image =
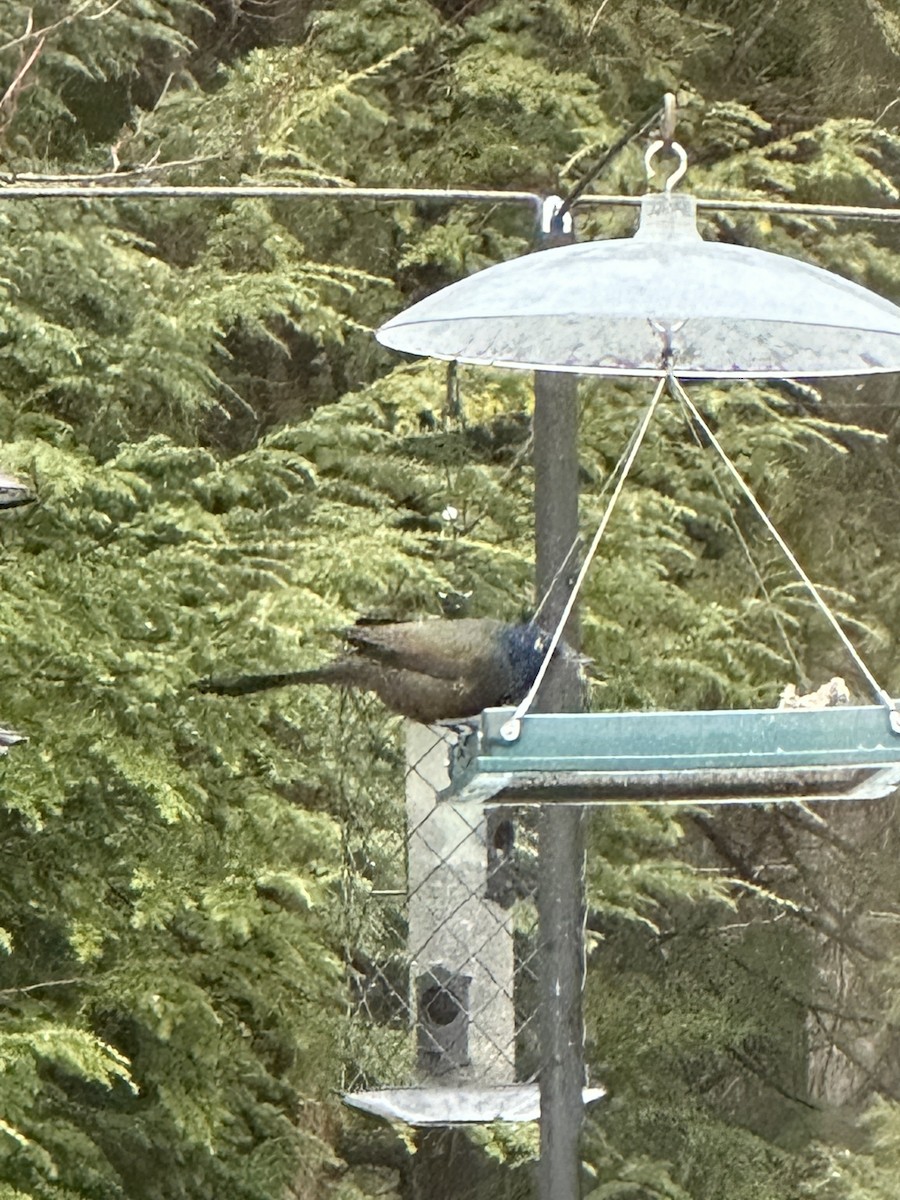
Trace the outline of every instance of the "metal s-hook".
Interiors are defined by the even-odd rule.
[[[654,156],[661,150],[666,150],[675,155],[679,160],[679,165],[671,175],[666,179],[664,190],[670,193],[686,173],[688,162],[686,151],[677,141],[668,142],[661,138],[652,142],[648,147],[645,153],[644,160],[648,181],[652,179],[656,173],[652,163]]]

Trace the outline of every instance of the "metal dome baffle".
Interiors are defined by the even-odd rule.
[[[900,370],[900,308],[868,290],[823,269],[773,253],[740,246],[703,241],[696,226],[696,199],[667,191],[642,197],[640,226],[632,238],[574,244],[541,251],[487,269],[429,296],[384,324],[375,334],[382,344],[399,351],[474,364],[618,376],[663,376],[671,370],[681,379],[807,377],[865,374]]]

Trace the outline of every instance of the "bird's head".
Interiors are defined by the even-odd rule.
[[[519,699],[523,697],[533,682],[550,645],[552,634],[532,623],[508,626],[506,633],[506,647],[515,677],[516,691],[521,693]],[[580,671],[590,660],[575,651],[562,640],[556,648],[555,657],[562,658],[575,665]]]
[[[507,626],[504,631],[505,648],[511,668],[512,684],[510,700],[517,703],[525,694],[532,683],[543,660],[550,642],[550,635],[533,624],[520,624]]]

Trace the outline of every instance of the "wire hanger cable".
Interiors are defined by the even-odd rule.
[[[728,523],[743,552],[756,583],[765,600],[787,656],[793,667],[799,682],[808,688],[810,682],[797,656],[776,604],[771,595],[760,568],[754,557],[747,540],[738,524],[734,510],[718,475],[710,463],[707,455],[703,452],[703,461],[707,466],[710,478],[726,510]],[[685,421],[694,440],[702,453],[705,449],[696,427],[682,404]]]
[[[583,543],[583,536],[579,533],[573,541],[536,606],[528,624],[534,623],[549,600],[564,573],[569,569],[576,553]],[[596,495],[596,500],[600,502],[619,478],[638,433],[637,426],[633,431],[612,471],[608,473]]]
[[[823,597],[767,514],[751,489],[729,457],[706,421],[674,374],[670,372],[667,377],[670,394],[680,402],[707,437],[722,461],[809,592],[817,606],[837,634],[861,674],[869,685],[877,701],[887,709],[892,731],[900,735],[900,713],[897,709],[896,702],[879,683],[848,636]]]
[[[500,731],[501,737],[506,741],[515,742],[521,733],[521,719],[530,709],[536,697],[562,636],[563,631],[573,610],[580,590],[610,519],[666,385],[666,377],[662,377],[639,425],[606,508],[586,554],[555,629],[548,645],[542,662],[529,692],[516,708],[512,716],[505,722]]]

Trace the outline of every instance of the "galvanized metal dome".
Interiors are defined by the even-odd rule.
[[[643,197],[640,225],[634,237],[574,244],[542,251],[491,267],[437,292],[391,319],[375,333],[381,344],[399,351],[469,363],[593,374],[661,377],[671,371],[681,378],[819,377],[900,371],[900,308],[869,290],[821,268],[766,251],[702,240],[697,229],[695,198],[664,191]]]

